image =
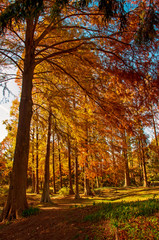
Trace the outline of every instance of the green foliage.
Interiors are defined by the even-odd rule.
[[[59,194],[64,196],[69,195],[69,188],[65,187],[64,187],[59,190]]]
[[[51,16],[54,21],[55,19],[60,17],[61,10],[65,7],[68,2],[68,0],[56,0],[51,10]]]
[[[123,222],[127,221],[132,218],[137,218],[135,217],[143,216],[147,217],[156,212],[159,211],[159,199],[150,199],[147,201],[141,201],[126,203],[126,202],[111,204],[113,203],[105,203],[107,204],[102,203],[99,211],[85,217],[85,221],[89,220],[92,221],[98,221],[104,218],[105,219],[116,220],[119,222]]]
[[[35,208],[31,207],[27,209],[26,209],[22,212],[22,216],[25,217],[29,217],[29,216],[38,214],[40,210],[39,208]]]
[[[17,23],[27,18],[29,18],[37,15],[43,8],[43,0],[18,0],[6,7],[4,11],[0,14],[0,34],[2,34],[7,27],[11,27],[12,26],[12,22],[13,20]]]
[[[110,1],[103,0],[99,0],[98,3],[99,11],[103,12],[104,14],[104,21],[109,22],[111,19],[116,17],[118,13],[118,16],[120,20],[120,26],[122,30],[126,25],[127,23],[127,15],[124,9],[125,0],[108,0]],[[88,5],[92,3],[92,0],[82,0],[78,1],[78,4],[81,8],[88,7]]]

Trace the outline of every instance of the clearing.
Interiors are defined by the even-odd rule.
[[[149,188],[132,188],[108,188],[98,189],[95,196],[88,198],[82,196],[82,198],[78,200],[74,200],[74,196],[61,196],[53,195],[52,198],[53,204],[39,204],[41,195],[40,194],[36,195],[37,194],[28,193],[28,198],[29,204],[33,207],[39,207],[41,212],[37,215],[31,216],[27,218],[22,218],[15,221],[0,223],[0,240],[72,240],[76,239],[81,240],[93,240],[116,239],[129,239],[131,238],[118,237],[117,230],[118,226],[112,228],[110,220],[105,220],[102,218],[95,221],[85,221],[85,217],[90,215],[98,211],[100,207],[97,203],[105,202],[113,204],[115,203],[117,204],[122,201],[126,202],[151,199],[155,197],[155,199],[159,199],[159,187]],[[159,212],[152,215],[155,216],[154,224],[159,223]],[[159,239],[159,235],[158,238],[152,238],[149,232],[148,238],[141,238],[139,239]],[[157,228],[153,229],[153,234],[155,234],[156,229]],[[130,239],[136,239],[135,237]],[[3,197],[3,202],[5,199]],[[0,204],[2,205],[2,201]]]

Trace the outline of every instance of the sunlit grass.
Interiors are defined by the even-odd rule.
[[[65,205],[65,207],[69,207],[74,205],[81,206],[86,206],[99,203],[119,202],[123,201],[127,202],[136,201],[142,201],[147,200],[151,198],[154,198],[159,199],[159,187],[152,187],[148,188],[138,187],[130,187],[126,188],[122,187],[117,188],[115,187],[104,187],[106,188],[101,188],[95,189],[95,195],[93,196],[84,196],[82,193],[80,194],[81,198],[76,200],[74,196],[70,197],[64,196],[57,194],[56,195],[52,193],[52,188],[50,191],[50,196],[53,203],[54,204]],[[36,206],[41,207],[45,205],[40,203],[40,201],[42,192],[41,190],[39,194],[33,193],[32,194],[31,188],[27,188],[27,197],[29,204],[30,205],[36,207]],[[0,188],[0,209],[1,211],[3,207],[6,200],[7,195],[8,191],[8,185],[6,185]]]

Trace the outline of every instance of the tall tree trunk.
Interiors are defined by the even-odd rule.
[[[35,130],[33,126],[32,140],[32,191],[34,194],[35,190],[35,165],[34,167],[35,163],[35,161],[34,157],[35,159],[34,148],[34,130]]]
[[[86,128],[87,133],[86,140],[86,154],[84,166],[84,195],[87,196],[92,195],[91,189],[90,186],[90,182],[88,176],[88,128],[86,125],[87,130]]]
[[[96,188],[99,188],[99,179],[97,173],[96,176]]]
[[[35,191],[38,195],[39,193],[39,136],[38,121],[38,114],[37,112],[37,116],[36,129],[36,171],[35,186]]]
[[[85,144],[86,154],[84,166],[84,195],[87,196],[91,195],[90,182],[88,178],[88,124],[87,115],[85,117]],[[85,94],[85,103],[87,103],[87,97]],[[85,107],[85,114],[87,114],[87,109]]]
[[[153,118],[153,124],[154,132],[156,144],[157,148],[159,144],[158,143],[157,133],[156,129],[156,125],[154,117],[154,114],[152,118]]]
[[[42,195],[41,202],[50,202],[51,200],[49,194],[49,176],[50,176],[49,172],[49,168],[50,164],[49,165],[50,155],[50,146],[51,130],[51,110],[49,111],[48,126],[47,147],[46,151],[45,166],[45,171],[43,191]]]
[[[68,148],[68,161],[69,175],[69,192],[70,196],[72,194],[74,194],[72,184],[72,180],[71,165],[71,148],[69,134],[67,134],[67,138]]]
[[[126,187],[130,186],[130,180],[129,171],[128,160],[127,147],[128,149],[126,135],[125,129],[122,138],[123,136],[123,148],[124,162],[124,166],[125,164],[124,168],[125,182],[124,186]]]
[[[55,179],[55,131],[53,128],[53,136],[52,151],[52,157],[53,157],[52,161],[52,165],[53,169],[52,168],[53,172],[53,193],[56,194],[56,190]]]
[[[78,155],[77,144],[76,142],[75,155],[75,199],[79,199],[80,197],[79,192],[79,188],[78,173]]]
[[[62,189],[62,171],[61,158],[60,145],[60,140],[58,135],[58,148],[59,162],[59,166],[60,180],[60,186]]]
[[[114,173],[114,181],[116,187],[117,185],[117,168],[115,158],[114,144],[113,135],[112,128],[111,130],[111,152],[113,165]]]
[[[138,159],[139,167],[140,181],[140,185],[142,185],[143,174],[142,167],[142,160],[141,147],[141,142],[139,138],[138,143]]]
[[[156,151],[157,149],[156,154],[156,158],[157,156],[155,163],[156,161],[157,166],[159,162],[159,147],[157,133],[156,129],[156,125],[154,115],[152,112],[153,116],[152,115],[153,120],[153,125],[155,138],[156,144]]]
[[[143,187],[147,187],[148,186],[147,177],[146,167],[145,156],[144,148],[143,144],[143,140],[141,138],[141,142],[142,154],[142,160],[143,174]]]
[[[19,117],[18,126],[14,156],[13,168],[12,173],[8,196],[7,201],[4,207],[1,218],[4,219],[9,219],[18,218],[22,213],[22,211],[28,207],[26,196],[27,176],[28,159],[29,151],[29,143],[30,125],[32,114],[32,82],[34,69],[35,65],[34,54],[34,28],[33,19],[31,18],[26,20],[26,28],[25,49],[24,68],[22,82],[22,90],[19,111]]]
[[[86,156],[84,168],[84,195],[87,196],[91,195],[90,182],[87,176],[88,172],[87,173],[88,165],[88,160],[87,156]]]

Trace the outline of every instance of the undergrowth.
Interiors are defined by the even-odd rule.
[[[28,217],[32,215],[37,215],[40,211],[40,209],[39,208],[35,208],[31,207],[27,209],[26,209],[22,212],[22,216],[24,217]]]
[[[154,239],[158,240],[159,238],[159,217],[152,215],[154,214],[158,212],[159,212],[159,199],[150,199],[146,201],[129,202],[129,203],[125,202],[117,203],[106,203],[98,204],[99,208],[100,209],[96,212],[86,216],[83,220],[88,221],[97,222],[103,219],[108,220],[110,220],[111,229],[116,228],[120,237],[119,239]]]

